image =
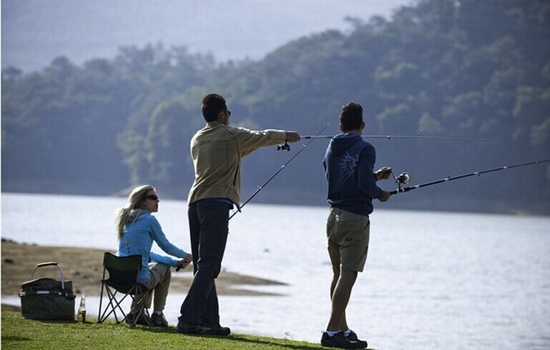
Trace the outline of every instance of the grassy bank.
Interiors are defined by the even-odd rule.
[[[195,350],[266,349],[324,349],[318,344],[240,334],[233,334],[228,337],[201,337],[184,335],[177,332],[174,326],[162,329],[143,327],[130,328],[127,324],[115,324],[112,320],[102,324],[96,324],[96,319],[88,317],[86,323],[78,322],[50,322],[24,319],[19,308],[2,304],[1,321],[1,349],[56,349],[135,349],[146,350],[191,349]],[[31,272],[38,262],[57,261],[64,267],[66,278],[72,280],[74,290],[89,295],[99,295],[103,250],[83,248],[37,246],[2,240],[2,274],[1,278],[2,296],[17,296],[22,283],[29,280]],[[248,297],[273,294],[238,288],[242,285],[281,285],[281,282],[224,271],[218,279],[219,294]],[[182,293],[186,291],[191,280],[191,274],[174,273],[169,291]],[[47,275],[58,279],[58,272],[54,267]]]
[[[111,321],[101,324],[97,324],[95,319],[87,319],[85,323],[79,322],[61,322],[28,320],[22,317],[20,311],[9,307],[2,306],[2,320],[1,349],[35,349],[39,350],[80,349],[115,349],[166,350],[173,349],[214,350],[245,349],[286,350],[290,349],[319,350],[324,348],[317,344],[280,339],[239,334],[233,334],[228,337],[206,337],[190,336],[177,333],[175,327],[159,328],[140,327],[132,328],[125,324],[116,324]]]

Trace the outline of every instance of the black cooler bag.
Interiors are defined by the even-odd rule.
[[[63,270],[57,262],[45,262],[37,265],[33,270],[31,276],[31,280],[22,284],[20,293],[22,316],[27,319],[46,320],[75,320],[75,296],[72,289],[72,281],[65,281]],[[34,279],[34,274],[37,269],[46,266],[55,266],[59,269],[60,277],[60,281],[50,278],[40,278]]]

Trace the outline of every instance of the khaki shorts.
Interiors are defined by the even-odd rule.
[[[336,208],[331,208],[327,223],[328,250],[332,265],[333,271],[337,274],[340,270],[362,272],[366,262],[369,242],[370,230],[370,224],[369,217],[360,215]]]

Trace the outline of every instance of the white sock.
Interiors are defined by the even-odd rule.
[[[344,332],[345,337],[347,337],[351,334],[352,330],[350,329],[349,329],[345,331]]]
[[[332,337],[341,331],[329,331],[327,330],[326,332],[328,336]]]

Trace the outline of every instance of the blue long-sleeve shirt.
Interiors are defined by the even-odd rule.
[[[372,199],[380,198],[384,193],[377,185],[373,170],[376,159],[375,148],[369,143],[363,140],[360,135],[349,133],[336,135],[331,141],[327,149],[323,162],[323,164],[328,185],[328,203],[332,206],[361,215],[369,215],[373,210]]]
[[[157,219],[147,211],[143,211],[137,215],[136,219],[127,223],[124,228],[119,244],[117,255],[121,257],[140,254],[142,258],[142,267],[138,277],[138,283],[146,283],[150,279],[148,266],[149,262],[156,262],[176,267],[179,261],[172,258],[151,252],[153,242],[156,242],[161,249],[168,254],[182,259],[186,258],[188,253],[169,242],[162,230],[161,226]]]

